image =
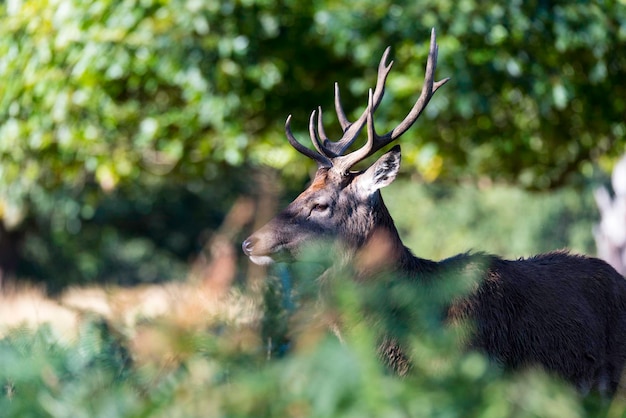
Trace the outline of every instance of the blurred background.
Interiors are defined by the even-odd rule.
[[[183,276],[188,262],[198,255],[237,198],[274,191],[287,202],[306,185],[315,164],[293,151],[282,131],[287,115],[293,114],[293,129],[306,142],[309,112],[322,105],[328,134],[340,134],[333,107],[333,82],[338,81],[346,110],[358,115],[366,105],[367,89],[374,85],[377,65],[385,46],[391,46],[394,65],[376,121],[381,130],[398,124],[414,101],[421,87],[431,27],[437,29],[439,48],[438,78],[451,77],[451,81],[436,95],[417,125],[402,138],[404,183],[395,188],[407,199],[387,198],[394,216],[410,220],[402,226],[419,231],[420,238],[410,239],[420,255],[439,258],[470,247],[515,256],[571,245],[577,250],[594,253],[589,225],[595,217],[589,185],[604,179],[624,149],[626,133],[626,14],[623,2],[534,2],[414,1],[410,2],[360,1],[144,1],[6,1],[1,4],[0,71],[0,266],[1,275],[44,281],[51,291],[69,284],[111,281],[123,284],[164,281]],[[446,222],[432,222],[444,207],[456,208],[462,215],[446,214]],[[539,224],[541,231],[528,232],[525,223]],[[488,212],[501,210],[507,214],[495,216]],[[233,238],[245,237],[250,228]]]
[[[104,285],[118,288],[186,282],[192,276],[219,293],[278,275],[252,268],[239,249],[239,242],[302,191],[316,166],[290,147],[284,135],[284,121],[291,113],[294,132],[306,144],[309,112],[322,105],[327,134],[340,135],[333,107],[333,83],[338,81],[348,116],[360,115],[367,102],[367,89],[374,86],[378,61],[388,45],[394,65],[375,121],[380,130],[390,129],[402,120],[420,93],[431,27],[436,29],[439,52],[437,78],[451,77],[451,81],[437,93],[418,122],[402,139],[403,164],[400,179],[382,192],[406,244],[420,257],[441,259],[473,248],[515,258],[564,247],[592,255],[597,254],[592,231],[600,219],[593,191],[605,186],[610,199],[609,177],[626,144],[626,4],[622,1],[536,1],[420,0],[416,1],[356,0],[218,0],[161,1],[157,0],[7,0],[0,2],[0,276],[4,290],[26,283],[37,285],[43,298],[56,297],[75,287]]]

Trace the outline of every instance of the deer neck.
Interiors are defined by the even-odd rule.
[[[390,271],[412,276],[418,273],[424,273],[432,271],[436,268],[436,262],[416,257],[403,243],[393,220],[380,195],[379,195],[371,217],[371,228],[362,245],[356,250],[354,258],[354,266],[359,277],[366,277],[382,272]]]

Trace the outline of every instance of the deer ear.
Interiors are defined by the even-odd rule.
[[[400,168],[401,154],[400,146],[396,145],[388,152],[379,158],[375,163],[359,176],[358,181],[359,188],[366,194],[369,195],[381,188],[386,186],[395,180]]]

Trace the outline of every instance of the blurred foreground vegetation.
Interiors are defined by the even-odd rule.
[[[582,399],[573,389],[534,369],[509,375],[478,354],[461,352],[458,344],[465,331],[457,327],[442,327],[439,318],[442,300],[450,297],[432,289],[400,287],[385,294],[385,310],[381,310],[381,286],[357,285],[346,279],[332,283],[333,302],[322,309],[306,292],[290,294],[300,314],[280,308],[285,289],[276,278],[270,279],[264,297],[265,312],[251,322],[226,322],[218,315],[212,318],[202,317],[202,311],[188,312],[187,324],[197,321],[193,327],[167,317],[141,321],[132,331],[95,317],[83,318],[73,341],[60,340],[51,327],[43,326],[34,331],[16,329],[0,340],[0,378],[3,388],[0,404],[4,417],[323,417],[549,417],[624,416],[626,405],[618,400],[611,402],[593,395]],[[395,322],[400,311],[411,312],[405,333],[414,362],[412,372],[401,379],[385,370],[376,353],[382,327]],[[330,322],[341,317],[342,342],[327,329]],[[289,342],[289,353],[277,349],[276,341]],[[310,283],[296,288],[314,290]]]
[[[313,417],[355,416],[538,416],[624,416],[623,403],[581,397],[536,370],[510,376],[476,354],[459,352],[455,330],[442,331],[436,301],[413,288],[398,301],[413,314],[406,330],[415,363],[415,372],[402,380],[389,374],[375,357],[381,326],[390,318],[369,316],[378,292],[338,279],[330,307],[317,304],[317,264],[301,263],[267,272],[250,267],[238,251],[238,242],[303,188],[312,165],[289,147],[281,129],[289,113],[298,137],[305,140],[309,111],[322,104],[328,133],[339,132],[332,110],[332,82],[339,81],[346,110],[353,116],[363,109],[381,52],[390,44],[395,63],[376,125],[388,128],[402,119],[420,90],[430,28],[436,27],[440,47],[438,77],[451,77],[413,129],[402,140],[404,178],[383,192],[406,243],[420,256],[439,259],[473,248],[513,258],[564,247],[593,254],[591,228],[597,217],[590,190],[624,150],[626,134],[626,8],[623,1],[572,2],[406,1],[356,0],[215,1],[11,0],[0,3],[0,224],[1,313],[3,323],[23,315],[7,285],[10,281],[42,283],[45,288],[32,296],[36,326],[18,325],[0,338],[0,415],[14,417],[206,416]],[[98,303],[83,295],[81,308],[67,304],[67,291],[77,285],[89,285],[102,296]],[[243,195],[257,202],[248,216],[226,216]],[[327,330],[333,318],[342,318],[345,344]],[[61,335],[54,310],[70,320],[71,337]]]

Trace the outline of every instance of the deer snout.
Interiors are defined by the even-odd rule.
[[[242,249],[244,253],[248,256],[253,263],[260,265],[267,265],[273,263],[274,261],[271,256],[265,255],[260,255],[259,253],[263,254],[262,251],[258,251],[258,247],[259,239],[253,236],[252,236],[244,240],[242,244]],[[255,251],[255,247],[257,247],[257,251]]]
[[[253,237],[250,237],[243,241],[242,245],[242,249],[244,253],[247,257],[251,255],[255,245],[257,239]]]

